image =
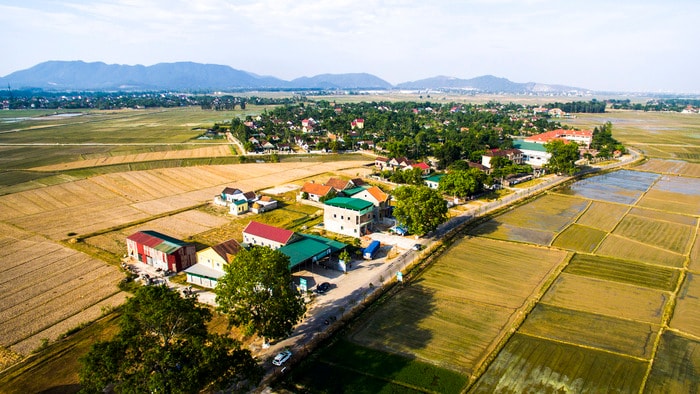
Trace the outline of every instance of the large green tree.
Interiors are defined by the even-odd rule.
[[[572,175],[575,173],[576,169],[575,163],[580,157],[577,143],[566,143],[561,140],[556,139],[544,145],[546,150],[551,156],[548,162],[545,166],[549,171],[559,174],[567,174]]]
[[[306,309],[303,298],[294,285],[289,267],[289,257],[277,250],[266,247],[254,247],[239,252],[225,268],[225,275],[220,278],[215,289],[218,310],[228,315],[230,324],[242,327],[249,334],[256,333],[267,339],[279,339],[288,336],[304,314]]]
[[[393,191],[396,201],[396,205],[394,211],[394,215],[399,223],[407,227],[410,233],[421,235],[425,234],[436,229],[438,225],[446,221],[447,217],[447,204],[438,191],[431,189],[426,186],[401,186]]]
[[[83,392],[101,392],[107,385],[113,385],[116,392],[127,393],[155,392],[170,393],[184,393],[197,392],[206,388],[215,389],[231,387],[242,382],[257,383],[261,376],[261,371],[248,349],[241,349],[240,344],[231,338],[208,333],[206,324],[212,317],[211,310],[198,304],[194,296],[184,297],[165,286],[145,286],[139,288],[133,297],[129,298],[123,307],[119,324],[120,330],[111,341],[96,342],[87,354],[81,358],[80,380]]]
[[[464,198],[478,193],[483,191],[484,182],[487,177],[485,173],[475,168],[471,168],[466,170],[462,170],[452,171],[440,179],[439,188],[440,191],[446,194]]]

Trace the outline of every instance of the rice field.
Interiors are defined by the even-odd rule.
[[[691,339],[672,331],[665,331],[661,338],[660,345],[644,389],[644,393],[695,393],[700,392],[700,342],[695,339]]]
[[[595,255],[580,254],[576,254],[569,262],[564,271],[565,273],[596,278],[639,286],[671,292],[676,290],[680,276],[680,270],[654,265],[644,264],[640,264],[636,262],[607,258]]]
[[[629,205],[616,204],[598,201],[592,201],[588,209],[579,218],[576,222],[578,224],[598,229],[607,232],[612,231],[629,209]]]
[[[632,205],[661,177],[657,174],[627,170],[621,170],[580,180],[569,186],[556,190],[559,193],[576,196],[587,199],[623,204]]]
[[[682,268],[687,257],[683,254],[677,253],[652,245],[647,244],[616,235],[610,233],[596,251],[598,255],[620,259],[637,261],[643,263],[660,265],[670,267]]]
[[[623,219],[613,232],[614,234],[649,245],[653,245],[680,254],[685,254],[689,251],[690,243],[695,232],[695,226],[685,225],[663,220],[651,219],[630,213]]]
[[[688,273],[682,286],[677,296],[676,305],[673,316],[669,326],[684,333],[693,335],[695,338],[700,337],[700,313],[696,312],[700,309],[700,277],[696,274]]]
[[[558,247],[575,251],[587,253],[593,252],[606,236],[607,232],[598,229],[580,225],[578,224],[572,224],[557,236],[552,245]]]

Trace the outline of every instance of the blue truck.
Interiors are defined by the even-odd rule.
[[[363,254],[363,258],[369,260],[373,259],[376,253],[379,251],[380,247],[380,243],[378,240],[374,240],[364,249]]]

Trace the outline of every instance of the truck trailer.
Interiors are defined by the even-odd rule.
[[[363,254],[363,258],[367,260],[369,260],[373,259],[377,252],[379,251],[380,247],[380,243],[378,240],[374,240],[364,249]]]

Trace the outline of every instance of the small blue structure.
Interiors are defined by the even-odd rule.
[[[375,254],[379,251],[380,247],[380,243],[378,240],[374,240],[364,249],[363,254],[363,258],[369,260],[373,259]]]

